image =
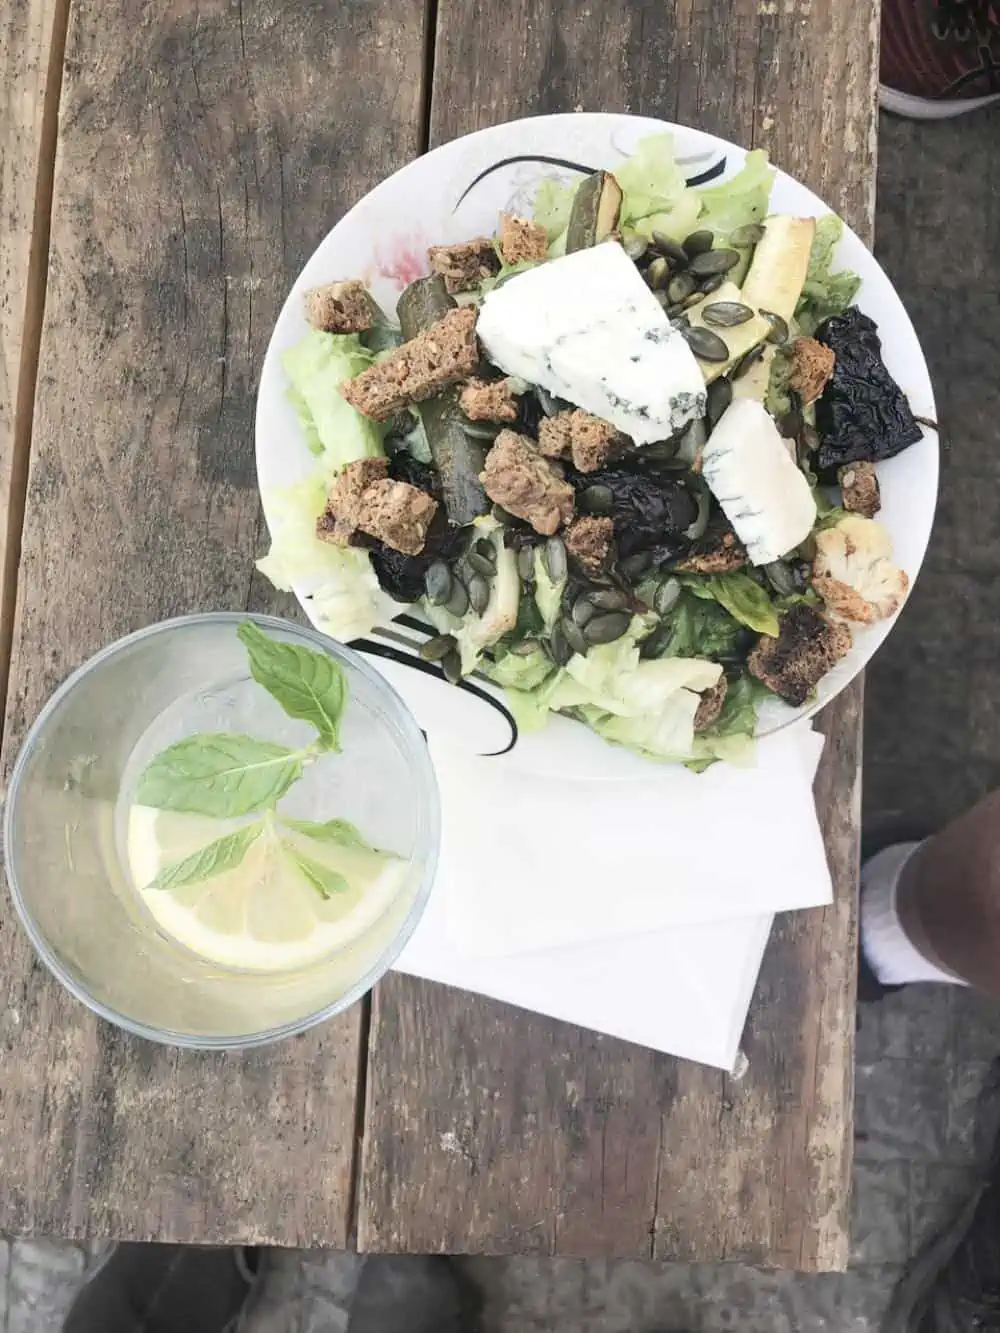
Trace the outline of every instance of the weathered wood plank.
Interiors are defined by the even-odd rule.
[[[370,1249],[500,1251],[745,1260],[806,1269],[842,1268],[847,1260],[847,1209],[851,1155],[854,960],[861,686],[844,694],[826,715],[832,738],[816,787],[838,899],[830,911],[797,914],[780,921],[770,945],[746,1037],[749,1070],[741,1082],[454,991],[394,976],[380,986],[373,1011],[364,1161],[360,1195],[359,1245]],[[675,0],[659,5],[555,0],[543,9],[520,0],[497,11],[462,0],[444,0],[439,10],[431,126],[435,143],[511,116],[573,109],[624,110],[674,119],[771,149],[777,161],[825,195],[867,238],[873,211],[877,8],[750,0]]]
[[[0,228],[0,699],[5,691],[14,611],[14,583],[23,510],[24,478],[30,446],[31,402],[44,297],[45,262],[59,76],[67,15],[65,0],[11,0],[0,14],[0,84],[6,93],[0,127],[0,197],[3,201],[3,224]],[[36,237],[36,214],[40,223]]]
[[[263,350],[288,286],[323,233],[346,207],[420,148],[423,18],[421,0],[374,7],[365,0],[300,5],[287,0],[210,0],[149,6],[134,0],[77,0],[72,12],[66,57],[52,223],[50,279],[42,342],[3,764],[6,774],[27,724],[56,682],[94,650],[128,630],[181,611],[246,607],[260,519],[253,460],[253,398]],[[346,1243],[354,1147],[361,1010],[269,1051],[222,1057],[177,1053],[137,1042],[90,1018],[35,963],[5,894],[0,909],[0,1231],[210,1241],[249,1239],[295,1245]]]

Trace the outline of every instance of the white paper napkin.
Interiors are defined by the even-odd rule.
[[[576,779],[522,770],[514,762],[480,757],[431,741],[442,802],[443,843],[451,871],[439,888],[447,903],[445,927],[461,955],[499,957],[636,934],[665,927],[827,904],[831,899],[831,884],[810,786],[824,739],[805,725],[774,734],[758,745],[755,767],[741,770],[721,763],[700,776],[678,767],[640,764],[638,777],[605,781],[593,776]]]
[[[448,751],[435,750],[445,810],[445,832],[439,878],[419,928],[396,964],[397,970],[467,989],[636,1043],[724,1069],[732,1068],[773,918],[774,899],[794,897],[798,906],[830,902],[830,882],[811,796],[811,787],[823,740],[801,724],[760,743],[756,769],[733,772],[708,784],[717,801],[689,801],[684,808],[719,851],[710,864],[721,860],[730,819],[743,820],[717,803],[728,792],[729,801],[766,786],[767,802],[759,790],[751,803],[759,818],[755,837],[744,846],[737,888],[712,871],[723,901],[709,902],[703,859],[695,861],[698,882],[681,881],[674,899],[680,912],[692,913],[700,900],[709,920],[657,926],[632,918],[631,934],[624,927],[626,916],[655,901],[643,885],[634,890],[620,871],[592,866],[578,883],[600,887],[600,902],[576,893],[572,943],[539,948],[528,930],[528,951],[497,957],[488,937],[475,935],[475,920],[488,933],[509,908],[510,869],[523,835],[511,851],[496,833],[497,812],[516,770],[506,769],[505,784],[496,785],[499,768],[478,786],[478,766]],[[602,803],[602,818],[627,824],[637,795],[619,781],[590,794]],[[549,886],[537,875],[517,898],[534,916],[555,923],[558,916],[548,903]],[[724,772],[720,766],[699,778],[672,770],[659,772],[671,793]],[[655,826],[660,841],[676,829],[673,803],[661,808]],[[590,941],[581,943],[576,918],[589,922]],[[774,876],[775,845],[782,844],[780,877]],[[798,866],[799,886],[792,892],[792,866]],[[676,835],[685,842],[694,831],[689,827]],[[453,796],[460,777],[460,804]],[[594,812],[585,804],[581,819]]]

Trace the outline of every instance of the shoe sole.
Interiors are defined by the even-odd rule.
[[[977,98],[957,100],[936,100],[921,98],[879,84],[879,99],[882,109],[897,115],[912,119],[929,120],[948,119],[1000,103],[1000,93]]]

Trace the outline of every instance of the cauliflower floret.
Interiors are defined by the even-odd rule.
[[[875,521],[856,515],[848,515],[834,526],[815,534],[816,554],[813,562],[812,585],[823,600],[832,618],[867,624],[892,615],[899,609],[908,591],[909,579],[906,573],[891,563],[891,541],[884,527]]]

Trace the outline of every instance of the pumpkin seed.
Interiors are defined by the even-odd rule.
[[[592,590],[586,594],[586,600],[593,606],[599,610],[606,611],[624,610],[628,604],[628,600],[625,594],[617,589],[608,588]]]
[[[517,553],[517,566],[519,577],[524,584],[530,584],[534,578],[534,548],[530,546],[523,546]]]
[[[490,595],[490,586],[486,577],[477,573],[472,576],[468,583],[468,599],[473,611],[478,615],[482,616],[488,606]]]
[[[474,422],[466,420],[462,424],[465,433],[471,440],[493,442],[502,427],[498,423],[490,422]]]
[[[742,377],[757,360],[764,354],[765,343],[757,343],[746,352],[737,362],[729,373],[729,378],[734,381]]]
[[[704,252],[697,255],[691,260],[688,271],[698,277],[707,277],[726,273],[740,262],[740,254],[736,250],[722,249]]]
[[[442,660],[447,654],[457,648],[457,642],[451,634],[442,634],[427,640],[420,648],[419,655],[424,661],[435,662]]]
[[[579,585],[573,582],[567,582],[566,586],[563,591],[560,601],[562,612],[567,615],[571,614],[574,606],[581,593],[581,589]]]
[[[560,622],[559,627],[566,642],[575,654],[586,655],[588,645],[581,628],[571,619],[565,619]]]
[[[480,538],[475,542],[474,549],[480,556],[489,561],[495,566],[497,558],[496,549],[491,541],[487,538]]]
[[[461,658],[457,651],[452,651],[443,659],[441,664],[443,673],[446,680],[452,684],[457,684],[461,678],[462,674]]]
[[[703,294],[697,290],[687,297],[683,303],[683,308],[685,311],[691,309],[695,306],[700,304],[703,298]]]
[[[681,593],[681,585],[678,579],[674,577],[667,577],[657,587],[653,601],[654,610],[660,615],[665,615],[674,607]]]
[[[565,544],[561,538],[553,536],[546,541],[543,550],[543,560],[546,571],[553,583],[558,583],[565,579],[567,574],[567,556]]]
[[[674,240],[661,232],[653,230],[651,239],[658,250],[675,264],[685,265],[689,257],[684,247]]]
[[[436,561],[428,567],[425,576],[425,588],[428,601],[433,605],[440,606],[446,603],[452,592],[453,578],[451,571],[443,561]]]
[[[465,587],[457,577],[453,577],[453,583],[450,595],[443,605],[448,612],[457,618],[461,618],[469,610],[469,596]]]
[[[601,484],[595,484],[588,487],[580,494],[579,501],[580,507],[585,513],[597,515],[606,515],[610,513],[613,506],[613,493],[608,486]]]
[[[649,552],[644,551],[636,553],[622,561],[621,565],[622,573],[630,580],[634,581],[641,577],[650,566],[652,558]]]
[[[699,289],[702,294],[709,295],[713,293],[722,287],[726,280],[725,274],[712,274],[702,280],[699,284]]]
[[[563,622],[559,622],[553,627],[550,637],[549,645],[552,657],[557,666],[565,667],[573,655],[573,650],[566,637],[563,627]]]
[[[512,644],[509,650],[513,655],[522,656],[529,656],[533,654],[539,646],[538,641],[531,638],[526,638],[516,643]]]
[[[658,441],[648,445],[642,446],[638,456],[638,462],[656,462],[669,461],[675,457],[680,443],[679,435],[662,441]]]
[[[683,242],[683,249],[688,259],[693,259],[700,255],[711,251],[714,243],[714,234],[711,230],[703,229],[690,234]]]
[[[694,354],[703,360],[714,363],[721,363],[727,361],[730,355],[728,346],[721,337],[708,329],[699,326],[683,328],[681,332]]]
[[[805,449],[811,452],[814,452],[819,449],[821,441],[819,433],[816,428],[806,423],[803,427],[801,434],[801,442]]]
[[[514,516],[497,503],[491,506],[491,516],[499,523],[506,526],[515,524],[517,521]]]
[[[632,261],[636,262],[643,258],[648,248],[648,242],[641,236],[636,234],[626,238],[623,242],[623,247],[625,252]]]
[[[541,407],[546,416],[552,416],[556,414],[560,411],[560,406],[556,398],[552,395],[542,386],[536,386],[535,392]]]
[[[739,302],[729,301],[716,301],[702,307],[702,317],[705,323],[714,327],[728,328],[739,326],[754,318],[754,312],[750,307]]]
[[[779,560],[763,566],[763,571],[767,579],[776,592],[781,596],[787,596],[793,594],[796,590],[795,580],[791,570],[783,561]]]
[[[632,618],[629,613],[622,611],[603,614],[596,616],[590,620],[583,631],[583,636],[587,644],[592,646],[611,643],[617,640],[627,631]]]
[[[671,279],[667,288],[667,294],[672,304],[683,303],[696,289],[696,281],[690,274],[685,272],[677,275]]]
[[[706,414],[710,428],[714,428],[723,414],[732,402],[733,390],[731,382],[725,377],[719,377],[707,389]]]
[[[682,432],[678,456],[690,464],[694,463],[707,441],[707,432],[704,419],[697,416]]]
[[[666,306],[666,312],[669,318],[673,320],[684,312],[684,302],[680,302],[672,305]],[[660,304],[665,304],[667,297],[667,293],[657,293],[657,298],[664,297]]]
[[[788,342],[790,331],[787,321],[777,313],[761,309],[760,314],[771,326],[767,337],[767,341],[776,345],[781,346]]]
[[[655,290],[664,289],[670,280],[670,266],[666,258],[658,255],[650,264],[646,272],[646,279],[651,288]]]
[[[571,615],[572,622],[577,626],[582,628],[595,614],[596,608],[591,600],[585,596],[580,596],[575,602],[572,608]]]
[[[474,549],[468,553],[466,559],[469,566],[476,574],[488,578],[496,574],[496,566],[495,561],[491,561],[481,554],[478,550]]]
[[[763,239],[766,230],[758,223],[749,223],[738,227],[731,233],[729,239],[731,244],[739,249],[748,248],[757,244]]]

